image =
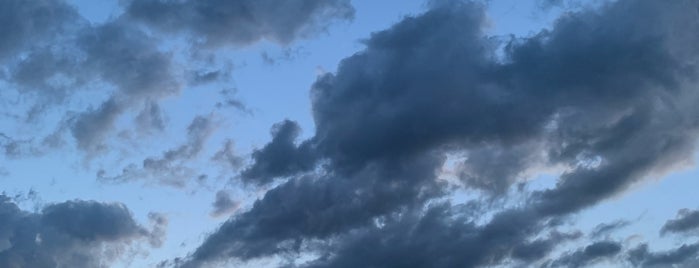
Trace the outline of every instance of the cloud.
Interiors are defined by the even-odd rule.
[[[520,260],[526,263],[531,263],[545,257],[558,246],[570,240],[575,240],[581,237],[582,233],[579,232],[567,233],[552,232],[548,237],[534,240],[529,242],[523,241],[512,249],[512,258]]]
[[[10,0],[2,3],[0,24],[4,26],[0,28],[0,35],[5,36],[0,43],[0,60],[16,55],[16,53],[26,47],[44,42],[48,39],[57,38],[65,31],[70,28],[78,17],[78,13],[71,7],[60,1],[51,1],[29,2],[18,0]]]
[[[320,1],[316,0],[290,1],[280,4],[275,1],[177,1],[135,0],[122,2],[125,13],[96,24],[84,18],[70,5],[61,1],[28,2],[11,0],[0,4],[2,11],[2,24],[11,26],[0,27],[0,33],[5,37],[0,43],[0,82],[6,83],[22,101],[11,108],[29,123],[43,125],[46,112],[57,107],[54,112],[67,114],[57,124],[57,131],[44,138],[54,144],[65,144],[63,134],[68,133],[75,141],[76,147],[90,159],[103,153],[111,146],[110,139],[120,127],[130,128],[134,126],[116,126],[116,122],[136,109],[143,109],[134,119],[135,127],[147,134],[164,129],[166,122],[158,104],[162,99],[177,95],[185,86],[195,86],[229,77],[233,66],[227,63],[219,69],[215,58],[199,55],[181,58],[177,48],[158,38],[161,31],[184,34],[188,38],[180,40],[186,44],[201,44],[211,47],[249,44],[263,39],[286,44],[296,39],[308,37],[324,29],[334,21],[351,20],[355,10],[347,0]],[[220,108],[233,107],[250,114],[248,108],[239,100],[232,97],[233,91],[227,89],[222,95],[223,99],[214,105]],[[26,146],[41,149],[56,149],[37,140]],[[102,102],[83,104],[84,99],[95,100]]]
[[[23,100],[13,108],[23,114],[27,122],[35,124],[41,122],[42,116],[49,109],[64,105],[58,112],[75,109],[71,106],[81,93],[94,92],[108,96],[97,108],[90,108],[75,115],[69,115],[68,126],[58,126],[62,129],[69,129],[79,149],[93,156],[103,151],[105,141],[114,128],[115,121],[133,107],[141,106],[147,101],[153,102],[179,92],[183,84],[171,54],[160,50],[160,42],[126,20],[116,18],[102,24],[93,25],[79,15],[75,9],[62,1],[29,2],[12,0],[3,2],[3,25],[13,25],[0,28],[6,37],[0,44],[0,61],[4,66],[1,79]]]
[[[606,259],[610,259],[620,253],[622,247],[620,243],[612,241],[600,241],[591,244],[583,248],[570,253],[567,253],[551,263],[550,267],[585,267],[596,262]]]
[[[275,177],[279,177],[296,174],[300,172],[309,171],[314,167],[316,161],[311,143],[307,142],[296,145],[295,142],[300,134],[301,130],[296,122],[286,120],[276,124],[272,128],[271,134],[273,138],[272,141],[260,149],[256,150],[252,154],[254,164],[245,169],[241,174],[243,181],[263,184],[271,182]]]
[[[153,233],[135,222],[130,212],[124,205],[117,203],[101,203],[93,201],[76,200],[47,205],[40,212],[34,213],[23,211],[7,197],[0,196],[0,265],[4,267],[105,267],[119,258],[125,250],[129,250],[134,244],[142,239],[162,235],[158,233]]]
[[[593,230],[590,232],[589,236],[592,238],[599,238],[603,236],[609,235],[611,233],[617,230],[625,227],[631,224],[631,222],[624,220],[619,220],[608,223],[602,223],[595,226]]]
[[[197,176],[195,170],[189,166],[189,162],[196,159],[201,153],[209,138],[218,127],[218,124],[212,115],[206,116],[199,115],[193,118],[187,128],[187,132],[186,141],[180,145],[165,151],[159,156],[147,157],[142,161],[140,165],[134,163],[130,164],[123,168],[119,174],[112,176],[108,175],[105,170],[100,170],[97,175],[99,181],[112,183],[120,183],[138,180],[149,180],[166,185],[177,187],[184,187],[190,181]]]
[[[661,230],[661,234],[672,233],[691,233],[692,231],[696,231],[699,227],[699,211],[695,210],[683,209],[678,211],[676,219],[669,220],[665,223]]]
[[[128,107],[138,106],[147,101],[151,103],[158,99],[178,93],[182,87],[182,83],[176,76],[172,55],[161,51],[157,47],[157,42],[143,32],[125,22],[114,21],[94,28],[85,29],[80,35],[78,45],[88,56],[83,64],[87,70],[91,70],[101,82],[106,82],[116,87],[117,91],[97,110],[83,112],[72,127],[73,136],[76,140],[79,148],[91,153],[98,153],[104,146],[103,141],[113,128],[116,119],[124,113]]]
[[[255,202],[251,210],[228,220],[193,253],[190,265],[200,262],[223,260],[228,257],[237,257],[243,259],[249,259],[277,253],[297,250],[298,244],[305,238],[323,239],[371,223],[374,217],[392,212],[399,208],[408,209],[435,195],[437,190],[434,179],[439,161],[431,156],[404,162],[383,163],[369,166],[355,174],[329,174],[325,176],[307,176],[292,179],[266,193],[264,198]],[[400,179],[403,183],[394,183]]]
[[[39,148],[35,147],[32,143],[33,139],[22,140],[11,137],[1,132],[0,133],[0,147],[4,156],[8,158],[14,158],[29,155],[40,155],[43,151]]]
[[[636,267],[677,267],[676,264],[680,267],[692,267],[699,263],[699,255],[696,254],[699,252],[699,244],[684,244],[677,248],[661,252],[650,252],[647,244],[643,244],[631,250],[627,253],[629,262]]]
[[[213,210],[211,213],[211,217],[217,217],[231,214],[236,211],[240,207],[240,203],[232,200],[230,196],[227,192],[223,191],[218,191],[216,194],[215,200],[213,204]]]
[[[562,15],[551,28],[529,38],[516,38],[502,45],[483,33],[486,20],[482,4],[453,1],[435,6],[423,14],[406,18],[390,28],[373,34],[365,43],[367,48],[343,60],[335,73],[320,75],[311,90],[316,132],[309,140],[296,143],[298,129],[288,121],[276,125],[272,141],[253,155],[253,164],[242,173],[264,174],[259,182],[270,182],[275,177],[290,177],[255,203],[250,210],[230,218],[187,258],[184,267],[210,262],[271,256],[285,252],[312,253],[322,257],[314,262],[320,267],[352,263],[358,266],[388,266],[390,253],[394,251],[427,263],[418,250],[442,248],[441,243],[455,243],[431,260],[437,265],[466,267],[503,264],[510,258],[514,249],[552,228],[546,224],[589,207],[627,189],[633,183],[680,167],[691,159],[699,129],[696,106],[697,48],[693,45],[699,37],[690,33],[699,29],[696,17],[697,3],[689,1],[668,2],[623,0]],[[563,170],[554,187],[525,193],[525,201],[517,207],[490,210],[488,219],[476,216],[452,223],[459,211],[448,209],[433,215],[425,211],[431,202],[452,194],[436,175],[451,152],[467,155],[461,169],[469,175],[460,177],[467,187],[501,195],[516,182],[522,182],[529,169],[542,167]],[[620,251],[612,242],[600,242],[567,257],[570,263],[585,262]],[[409,234],[414,225],[429,231],[438,226],[469,237],[438,236],[432,239]],[[367,258],[356,258],[355,246],[373,243]],[[298,159],[316,159],[310,167],[298,168]],[[374,222],[392,218],[383,228],[376,227]],[[499,45],[505,46],[505,57],[495,55]],[[448,255],[452,248],[459,248],[458,254]],[[438,219],[419,218],[427,214]],[[312,246],[315,241],[322,241],[321,246]],[[424,241],[419,247],[411,241]],[[478,220],[483,224],[465,224]],[[415,216],[394,217],[398,214]]]
[[[126,12],[129,17],[142,22],[154,29],[169,33],[183,33],[196,42],[209,47],[229,45],[239,46],[249,44],[264,39],[279,43],[286,44],[296,39],[306,37],[318,31],[324,30],[331,21],[352,19],[355,11],[348,0],[301,0],[287,1],[282,3],[267,0],[257,1],[244,0],[240,1],[188,1],[132,0],[125,5]]]
[[[80,45],[87,54],[86,67],[93,68],[98,72],[103,80],[117,86],[121,93],[129,97],[148,97],[155,98],[179,92],[180,83],[175,76],[172,55],[159,50],[157,41],[143,32],[125,22],[113,21],[99,26],[93,29],[88,29],[80,38]]]
[[[521,247],[526,238],[538,232],[541,227],[532,216],[525,212],[512,210],[496,215],[486,224],[478,225],[467,209],[453,209],[448,203],[431,207],[423,212],[414,211],[406,215],[394,214],[381,220],[378,224],[350,232],[346,235],[340,236],[337,242],[331,246],[331,250],[325,250],[319,259],[311,262],[303,267],[400,267],[404,266],[427,267],[473,267],[494,265],[513,254],[511,245],[516,244]],[[539,254],[546,255],[551,248],[545,247]],[[534,256],[526,256],[536,260]]]
[[[115,122],[120,114],[124,111],[125,107],[117,99],[111,98],[102,104],[96,109],[90,109],[78,115],[74,120],[70,130],[77,143],[77,147],[89,153],[94,154],[106,150],[107,146],[103,142],[107,135],[114,127]]]
[[[163,214],[155,212],[151,212],[147,215],[153,227],[148,237],[149,239],[149,243],[154,247],[161,247],[164,242],[165,238],[166,238],[167,226],[169,222],[168,218]]]
[[[213,161],[220,163],[229,170],[236,170],[242,166],[244,159],[236,154],[234,146],[235,145],[233,140],[227,139],[224,144],[222,148],[217,151],[211,159]]]
[[[138,126],[138,130],[142,132],[147,133],[154,131],[161,132],[165,130],[166,124],[166,118],[162,110],[157,102],[150,101],[145,104],[143,108],[139,113],[136,118],[136,125]]]

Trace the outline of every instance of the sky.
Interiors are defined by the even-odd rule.
[[[699,219],[697,151],[699,117],[699,2],[694,0],[661,1],[649,0],[383,0],[178,0],[2,0],[0,8],[0,267],[472,267],[699,267]]]

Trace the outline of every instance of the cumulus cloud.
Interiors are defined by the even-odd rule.
[[[22,210],[6,196],[0,196],[0,266],[8,267],[107,267],[119,258],[123,252],[131,247],[140,240],[162,235],[158,232],[154,233],[135,222],[130,212],[124,205],[117,203],[101,203],[93,201],[76,200],[47,205],[39,212],[33,213]]]
[[[223,0],[197,1],[131,0],[126,6],[126,12],[130,17],[143,22],[147,25],[158,30],[171,33],[184,33],[196,42],[209,47],[228,45],[244,45],[264,39],[285,44],[299,38],[306,37],[318,31],[322,31],[334,20],[350,20],[353,16],[355,11],[348,0],[298,0],[281,2],[265,0],[260,1],[246,0],[227,1]]]
[[[645,178],[660,175],[690,161],[699,132],[696,104],[697,52],[697,3],[693,1],[666,2],[622,0],[563,14],[550,29],[528,38],[515,38],[502,45],[482,32],[486,21],[482,4],[448,0],[417,16],[407,17],[389,29],[372,34],[365,42],[367,48],[343,60],[335,73],[320,75],[311,90],[316,132],[310,139],[296,143],[298,128],[287,121],[275,126],[272,141],[253,155],[253,163],[242,175],[259,174],[258,183],[267,183],[277,176],[291,179],[271,190],[250,209],[229,219],[181,264],[186,267],[231,259],[245,260],[288,252],[306,252],[322,256],[308,266],[391,266],[398,256],[431,266],[470,267],[508,263],[516,247],[533,242],[556,221],[601,202]],[[530,168],[553,167],[563,170],[553,188],[528,192],[523,203],[515,207],[490,210],[490,216],[469,215],[455,221],[461,212],[458,204],[430,213],[429,204],[450,193],[437,174],[451,152],[465,154],[461,177],[466,187],[500,195],[516,183],[524,180]],[[582,265],[621,252],[617,242],[597,242],[557,261]],[[496,56],[497,47],[505,46],[505,57]],[[416,230],[434,231],[436,236],[424,236]],[[359,245],[371,244],[370,251],[361,251]],[[550,250],[543,241],[538,243],[542,251]],[[308,165],[299,165],[298,160],[309,159]]]

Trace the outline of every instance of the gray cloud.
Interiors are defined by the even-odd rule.
[[[438,189],[434,179],[440,158],[424,157],[423,158],[374,164],[352,174],[328,174],[324,176],[310,176],[294,178],[267,192],[264,198],[255,202],[251,210],[228,220],[193,253],[187,265],[196,266],[208,261],[223,261],[231,257],[247,259],[278,253],[297,250],[304,238],[323,239],[371,223],[374,218],[401,209],[411,210],[437,194]]]
[[[38,213],[25,212],[21,210],[5,196],[0,196],[0,267],[106,267],[118,258],[125,250],[130,248],[134,242],[145,239],[154,234],[136,223],[128,209],[123,204],[76,200],[47,205]]]
[[[0,15],[0,35],[4,37],[0,43],[0,60],[15,56],[17,52],[24,48],[45,42],[47,39],[58,38],[64,32],[69,30],[74,24],[75,20],[79,17],[77,12],[71,7],[60,1],[34,1],[30,2],[19,0],[12,0],[8,1],[3,1]]]
[[[665,267],[692,267],[699,263],[699,244],[684,244],[677,248],[661,252],[650,252],[647,244],[643,244],[631,250],[627,253],[629,262],[636,267],[652,267],[656,268]]]
[[[189,167],[188,162],[194,160],[199,156],[211,135],[218,128],[218,124],[214,119],[212,115],[208,116],[196,116],[190,123],[187,128],[187,132],[186,141],[180,145],[165,151],[159,156],[148,157],[144,159],[140,165],[133,163],[126,166],[119,174],[112,176],[107,175],[105,170],[100,170],[97,175],[99,181],[112,183],[120,183],[138,180],[149,180],[166,185],[177,187],[184,187],[198,175],[193,168]]]
[[[236,154],[235,149],[235,145],[233,140],[227,139],[224,143],[222,148],[217,151],[210,160],[220,163],[229,170],[236,170],[242,166],[244,159]]]
[[[325,255],[303,267],[470,267],[497,265],[510,256],[520,260],[533,261],[548,254],[552,248],[547,245],[542,246],[536,241],[525,245],[525,240],[540,231],[543,226],[533,215],[521,210],[511,210],[495,215],[488,223],[480,225],[475,222],[476,218],[469,212],[470,208],[453,208],[448,203],[431,207],[423,212],[415,211],[399,216],[401,212],[382,218],[380,222],[339,237],[337,243],[332,244],[330,249],[322,249]],[[560,242],[580,236],[576,234],[553,234],[547,239]],[[539,247],[540,252],[533,254],[522,247]]]
[[[111,98],[102,104],[99,110],[85,111],[80,115],[71,129],[79,148],[91,153],[99,152],[99,148],[104,147],[103,141],[113,128],[115,120],[124,113],[128,107],[138,106],[147,101],[157,100],[163,97],[179,92],[181,85],[176,76],[171,55],[158,49],[156,41],[141,31],[124,22],[115,21],[93,28],[85,29],[79,38],[78,46],[86,53],[87,57],[83,64],[86,69],[94,72],[98,78],[115,86],[117,90]]]
[[[215,196],[215,200],[212,205],[213,205],[213,211],[211,212],[211,216],[216,217],[222,216],[224,215],[228,215],[236,211],[240,207],[240,203],[232,200],[230,196],[227,192],[223,191],[218,191]]]
[[[531,263],[545,257],[554,249],[562,244],[562,243],[580,238],[583,234],[579,232],[567,233],[552,232],[548,237],[538,239],[531,241],[522,241],[512,249],[512,258],[521,260],[526,263]]]
[[[32,139],[22,140],[12,137],[0,132],[0,148],[2,148],[2,153],[5,157],[12,158],[29,155],[37,155],[41,154],[41,150],[32,145]]]
[[[153,247],[159,247],[163,244],[166,237],[167,231],[167,226],[169,222],[168,218],[163,214],[155,212],[148,213],[148,217],[153,227],[148,236],[149,242]]]
[[[93,154],[106,150],[106,145],[102,142],[113,129],[115,122],[120,114],[124,111],[125,107],[119,101],[114,98],[113,97],[101,104],[97,109],[91,109],[77,115],[70,129],[71,133],[76,140],[78,148]]]
[[[625,227],[631,224],[631,222],[624,220],[618,220],[608,223],[601,223],[594,227],[594,229],[590,232],[589,236],[592,238],[599,238],[608,235],[613,232],[620,229]]]
[[[157,102],[150,101],[145,104],[143,108],[139,113],[136,118],[136,123],[138,127],[140,132],[148,133],[153,131],[157,131],[161,132],[165,130],[167,120],[163,112]]]
[[[319,266],[392,266],[391,252],[402,252],[401,256],[415,256],[416,262],[447,266],[469,267],[505,263],[515,249],[549,228],[545,223],[577,212],[622,191],[638,180],[671,170],[691,159],[699,132],[696,106],[697,48],[693,45],[699,38],[691,33],[699,30],[696,2],[619,1],[562,15],[552,28],[526,39],[514,39],[505,44],[505,58],[496,57],[497,42],[483,33],[485,17],[482,5],[451,0],[420,15],[408,17],[387,30],[375,33],[365,42],[366,49],[342,61],[336,73],[321,75],[311,89],[316,132],[313,137],[296,145],[296,126],[288,121],[278,126],[272,141],[253,156],[254,163],[243,173],[264,174],[261,184],[275,177],[292,177],[289,181],[271,190],[248,211],[229,219],[190,256],[184,266],[235,258],[244,260],[286,252],[312,252],[323,256],[315,262]],[[530,192],[523,206],[491,212],[495,214],[481,226],[450,222],[456,212],[445,209],[438,220],[402,217],[379,229],[371,224],[399,212],[419,216],[428,202],[449,192],[438,182],[436,171],[444,164],[446,153],[466,153],[463,181],[467,186],[501,195],[527,170],[543,166],[564,169],[554,188]],[[429,240],[389,230],[408,230],[416,225],[427,229],[446,225],[469,236]],[[581,263],[620,252],[614,243],[594,244],[568,257],[566,263]],[[441,248],[440,243],[455,243],[431,259],[416,260],[423,248]],[[374,243],[366,258],[355,258],[357,245]],[[298,168],[298,159],[314,159],[309,167]],[[309,248],[304,245],[320,240],[327,244]],[[302,152],[313,157],[288,157]],[[317,167],[317,173],[298,176]],[[423,240],[419,247],[410,243]]]
[[[251,181],[260,184],[270,183],[273,178],[306,171],[310,171],[315,165],[316,160],[311,143],[307,142],[296,145],[296,140],[300,134],[301,129],[296,122],[286,120],[274,125],[271,132],[273,138],[272,141],[260,149],[256,150],[252,153],[254,164],[244,170],[241,174],[242,179],[247,182]]]
[[[583,267],[605,259],[609,259],[617,255],[621,252],[622,247],[620,243],[612,241],[600,241],[591,244],[581,249],[566,254],[554,261],[548,266],[553,267]]]
[[[130,17],[143,22],[155,29],[171,33],[185,33],[196,42],[210,47],[226,45],[244,45],[264,39],[285,44],[299,38],[306,37],[318,31],[323,31],[332,20],[350,20],[354,14],[354,9],[347,0],[299,0],[280,2],[267,0],[257,1],[244,0],[228,1],[217,0],[207,1],[188,1],[132,0],[126,6],[126,12]]]
[[[678,211],[676,219],[669,220],[665,223],[661,230],[661,234],[670,233],[687,233],[695,231],[699,228],[699,211],[697,210],[681,209],[683,210]]]
[[[158,41],[125,20],[115,19],[99,25],[92,25],[63,1],[46,1],[32,2],[15,0],[2,2],[3,17],[0,31],[5,37],[0,45],[0,62],[4,65],[2,79],[24,99],[16,108],[26,114],[28,122],[37,124],[45,112],[59,105],[68,104],[77,93],[91,91],[101,92],[109,96],[98,108],[90,109],[81,112],[69,122],[69,126],[59,128],[69,129],[76,141],[77,147],[91,155],[99,153],[105,146],[104,141],[112,132],[116,120],[130,108],[139,106],[147,100],[155,101],[178,92],[182,86],[171,54],[160,50]]]
[[[87,54],[86,67],[93,68],[98,72],[103,80],[117,86],[121,93],[129,97],[141,98],[148,97],[155,98],[178,92],[180,87],[180,83],[175,76],[171,54],[158,50],[158,42],[150,36],[125,22],[115,21],[104,24],[92,29],[87,29],[80,37],[79,44]]]

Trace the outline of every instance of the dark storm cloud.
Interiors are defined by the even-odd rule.
[[[256,150],[252,153],[252,157],[254,164],[244,170],[241,174],[243,181],[264,184],[269,182],[276,177],[281,177],[291,175],[310,170],[314,167],[316,159],[310,142],[306,142],[296,145],[296,140],[300,134],[301,130],[296,122],[286,120],[282,122],[275,124],[272,128],[271,134],[273,138],[272,141],[260,149]]]
[[[47,205],[38,213],[25,212],[20,209],[5,196],[0,196],[0,266],[7,267],[104,267],[115,260],[136,241],[157,236],[135,222],[129,210],[123,204],[76,200]]]
[[[668,267],[696,267],[699,263],[699,244],[684,244],[677,248],[671,250],[660,252],[650,252],[647,244],[643,244],[627,252],[628,257],[628,261],[636,267],[651,267],[655,268]]]
[[[498,42],[482,33],[485,19],[482,5],[449,0],[418,16],[406,18],[389,29],[373,34],[365,43],[367,48],[342,61],[336,73],[320,76],[311,90],[316,132],[311,139],[296,144],[296,131],[276,132],[271,142],[253,157],[254,163],[246,170],[256,170],[264,184],[274,177],[292,177],[289,181],[270,191],[250,209],[228,220],[190,256],[184,266],[235,258],[244,260],[287,252],[312,252],[322,256],[313,266],[390,266],[403,260],[389,257],[395,251],[420,263],[462,267],[505,264],[517,247],[533,240],[551,227],[545,223],[578,212],[625,190],[628,186],[650,176],[658,176],[690,161],[699,132],[696,85],[699,35],[698,4],[694,1],[619,1],[565,14],[550,29],[528,38],[512,40],[505,45],[504,57],[497,56]],[[528,192],[528,197],[519,207],[489,211],[492,218],[482,218],[483,224],[470,224],[480,217],[452,223],[457,212],[448,209],[422,221],[421,213],[427,203],[447,191],[436,178],[449,153],[464,154],[461,180],[468,187],[500,195],[525,176],[530,168],[548,167],[564,170],[553,188]],[[565,258],[568,264],[583,263],[619,253],[615,243],[594,244]],[[303,151],[305,145],[318,166],[296,169],[299,158],[288,157]],[[441,239],[424,238],[417,232],[404,232],[415,226],[434,232],[453,229],[453,236],[435,235]],[[366,258],[355,258],[362,243],[372,244]],[[396,217],[383,226],[373,223],[399,213],[416,217]],[[435,249],[434,258],[419,253],[426,249]],[[294,124],[283,123],[276,128],[294,130]],[[319,239],[327,244],[317,247],[309,246]],[[316,173],[294,176],[316,168]]]
[[[599,241],[591,244],[582,249],[565,254],[558,259],[552,262],[549,266],[552,267],[585,267],[605,259],[610,259],[619,254],[622,248],[620,243],[612,241]]]
[[[165,151],[159,156],[148,157],[144,159],[140,165],[134,163],[127,166],[118,174],[113,176],[108,176],[104,170],[100,170],[97,174],[98,180],[103,182],[120,183],[137,180],[143,180],[152,179],[156,182],[166,185],[178,187],[182,187],[186,186],[188,182],[193,180],[197,175],[193,169],[189,167],[188,162],[195,159],[201,153],[209,138],[218,127],[218,122],[211,116],[196,116],[187,127],[187,132],[186,141],[180,145]]]
[[[697,210],[681,209],[683,210],[678,211],[676,219],[669,220],[665,223],[661,230],[661,234],[670,233],[688,233],[699,230],[699,211]]]
[[[354,9],[347,0],[297,0],[280,2],[267,0],[242,0],[228,1],[224,0],[194,1],[132,0],[127,3],[126,10],[127,15],[156,29],[166,32],[185,33],[196,42],[209,47],[227,45],[244,45],[265,39],[281,43],[289,43],[295,39],[304,37],[326,28],[329,22],[336,20],[350,20],[354,14]]]

